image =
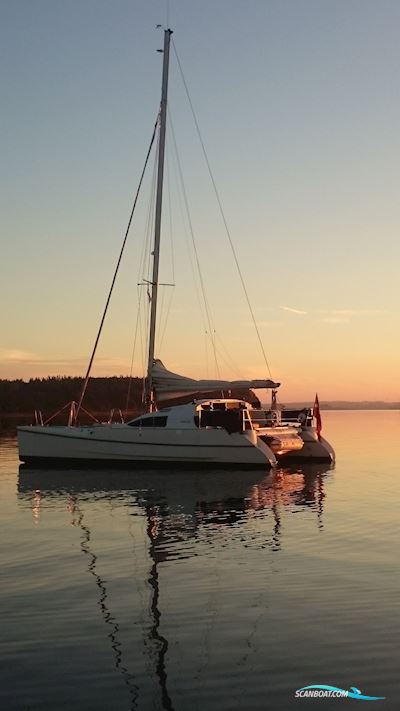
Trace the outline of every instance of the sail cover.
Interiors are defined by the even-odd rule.
[[[152,374],[153,386],[156,392],[158,400],[171,399],[199,393],[207,393],[215,391],[224,391],[236,389],[262,389],[269,388],[273,389],[278,388],[280,384],[272,381],[263,379],[255,380],[221,381],[223,380],[196,380],[168,371],[160,360],[155,360],[152,369]]]

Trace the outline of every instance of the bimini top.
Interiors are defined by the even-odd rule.
[[[172,372],[167,370],[161,361],[157,359],[153,362],[152,375],[153,385],[156,392],[158,401],[180,397],[193,394],[236,389],[277,389],[281,384],[268,379],[227,381],[217,380],[195,380]]]

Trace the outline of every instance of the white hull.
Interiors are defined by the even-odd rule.
[[[48,465],[58,463],[64,466],[78,462],[88,466],[101,464],[126,465],[135,463],[156,465],[185,464],[212,466],[230,466],[269,467],[276,465],[276,460],[272,450],[251,431],[230,434],[222,428],[186,429],[179,429],[152,427],[141,428],[120,424],[107,424],[90,427],[36,426],[18,427],[19,456],[21,460],[30,464]]]
[[[335,462],[335,453],[332,447],[328,441],[322,437],[318,438],[315,428],[311,427],[299,428],[298,433],[304,442],[302,449],[284,454],[284,455],[278,459],[285,462],[292,460],[311,461],[328,461]]]

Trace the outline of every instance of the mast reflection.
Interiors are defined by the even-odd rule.
[[[147,635],[151,642],[147,650],[154,665],[160,691],[162,708],[170,711],[174,709],[167,683],[168,641],[161,631],[162,601],[160,594],[160,566],[167,561],[197,555],[195,548],[197,542],[211,542],[223,532],[225,545],[232,541],[246,541],[245,525],[260,515],[267,519],[272,516],[272,528],[267,540],[263,540],[262,546],[276,553],[281,550],[283,537],[282,516],[285,508],[315,512],[318,529],[322,530],[325,495],[325,483],[330,467],[319,464],[298,469],[280,469],[266,474],[262,472],[176,472],[64,471],[37,470],[21,466],[19,471],[18,492],[20,501],[28,503],[35,517],[39,505],[47,498],[64,499],[72,517],[72,524],[81,530],[80,547],[88,562],[87,569],[99,590],[98,605],[105,623],[109,629],[108,635],[113,650],[116,668],[122,676],[130,695],[130,709],[137,708],[139,689],[134,676],[123,662],[123,650],[119,637],[119,625],[112,613],[106,583],[97,570],[98,556],[92,551],[91,532],[85,520],[85,512],[90,503],[120,501],[136,516],[138,504],[145,516],[150,567],[148,576],[151,622]]]
[[[101,577],[97,571],[97,563],[98,557],[91,549],[91,532],[88,526],[84,522],[84,514],[79,504],[77,495],[71,495],[68,501],[67,506],[68,511],[72,514],[72,519],[71,523],[82,531],[80,542],[80,547],[82,552],[88,559],[87,571],[93,576],[96,585],[99,590],[99,596],[98,603],[103,619],[109,630],[108,635],[114,655],[116,669],[120,672],[127,687],[130,697],[130,708],[132,711],[137,708],[137,701],[139,693],[139,689],[134,681],[134,677],[123,663],[123,651],[122,644],[119,639],[119,626],[115,618],[112,614],[107,604],[108,596],[105,580]]]
[[[160,595],[159,586],[158,559],[156,547],[158,529],[156,523],[153,519],[151,505],[146,510],[148,524],[147,525],[147,533],[150,543],[149,553],[153,562],[148,580],[152,589],[151,608],[153,622],[150,632],[150,638],[155,642],[158,647],[157,661],[156,666],[156,672],[161,690],[162,708],[168,711],[173,711],[173,705],[167,689],[167,676],[165,660],[168,649],[168,640],[161,634],[159,629],[160,625],[161,613],[159,609],[159,599]]]

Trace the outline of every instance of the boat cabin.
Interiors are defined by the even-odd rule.
[[[210,399],[177,406],[142,415],[127,423],[131,427],[166,427],[170,429],[198,429],[222,428],[231,433],[253,429],[250,413],[251,407],[245,400],[219,399]]]

